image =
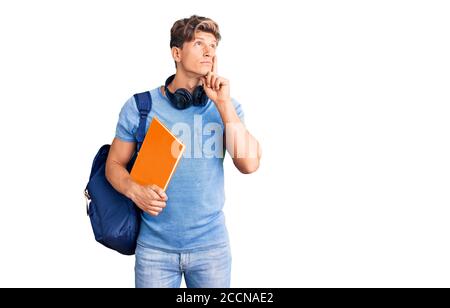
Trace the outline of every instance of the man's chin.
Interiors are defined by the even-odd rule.
[[[191,71],[191,76],[194,75],[196,75],[193,77],[199,78],[207,75],[209,71],[208,69],[200,69],[196,71]]]
[[[206,76],[208,74],[209,70],[210,69],[204,68],[206,69],[202,69],[198,71],[199,77]]]

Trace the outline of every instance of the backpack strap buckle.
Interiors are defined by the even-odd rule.
[[[89,205],[91,198],[88,192],[87,187],[84,191],[84,194],[86,202],[86,211],[88,217],[89,215]]]

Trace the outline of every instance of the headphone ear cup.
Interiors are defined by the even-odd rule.
[[[193,97],[191,93],[185,89],[179,88],[181,89],[177,89],[173,95],[175,102],[175,107],[178,109],[185,109],[191,106],[193,101]]]
[[[203,86],[197,86],[194,91],[192,97],[193,95],[193,104],[196,106],[205,106],[207,102],[208,98],[205,91],[204,90]]]

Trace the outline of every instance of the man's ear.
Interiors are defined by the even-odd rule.
[[[181,62],[181,49],[177,47],[172,47],[171,51],[173,59],[174,59],[174,61],[178,63]]]

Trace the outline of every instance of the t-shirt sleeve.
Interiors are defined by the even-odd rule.
[[[116,128],[116,132],[115,136],[120,139],[124,141],[131,142],[137,142],[136,137],[136,133],[139,122],[139,113],[137,109],[134,97],[130,97],[127,101],[123,106],[120,112],[118,122]]]
[[[241,105],[238,101],[233,98],[232,99],[232,103],[235,109],[238,116],[243,124],[245,125],[245,118],[243,109]]]

